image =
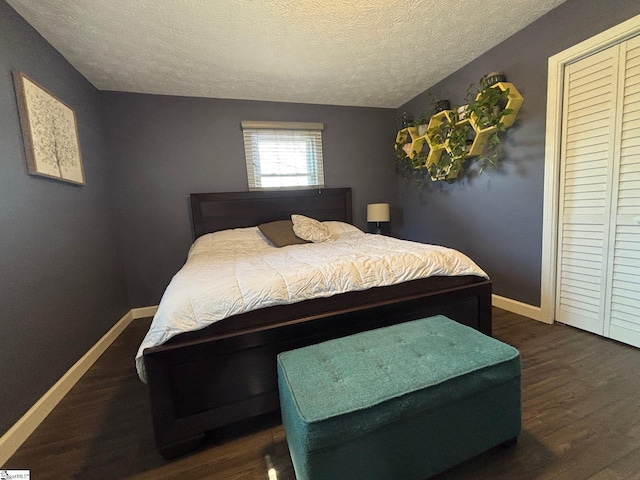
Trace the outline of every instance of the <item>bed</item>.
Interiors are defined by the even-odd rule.
[[[239,313],[194,330],[173,335],[161,344],[140,349],[145,379],[148,386],[155,439],[158,452],[166,458],[173,458],[197,448],[209,433],[227,426],[279,411],[275,357],[279,352],[354,333],[440,313],[491,336],[491,281],[482,275],[466,274],[454,276],[437,275],[386,286],[348,292],[286,304],[275,305]],[[234,229],[249,229],[268,222],[289,219],[294,213],[329,223],[352,223],[351,188],[327,189],[192,194],[190,198],[195,241],[203,241],[206,234]]]

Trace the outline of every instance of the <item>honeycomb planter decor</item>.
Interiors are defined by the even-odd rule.
[[[515,86],[507,81],[503,74],[493,73],[481,78],[479,91],[467,93],[467,98],[471,97],[469,104],[451,109],[439,111],[426,120],[423,116],[419,123],[406,127],[398,132],[395,145],[397,163],[401,165],[410,164],[413,169],[426,168],[432,181],[453,181],[463,170],[468,159],[481,163],[480,173],[487,164],[497,165],[499,158],[499,132],[503,132],[514,124],[524,99]]]
[[[420,135],[418,126],[411,126],[399,130],[396,139],[395,145],[396,159],[399,164],[404,164],[409,163],[413,169],[419,169],[425,165],[427,156],[423,152],[423,148],[426,141],[426,133]]]

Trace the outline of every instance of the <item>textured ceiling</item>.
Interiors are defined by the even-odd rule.
[[[98,89],[172,95],[396,108],[425,90],[560,4],[565,0],[51,0],[7,0],[20,14]]]

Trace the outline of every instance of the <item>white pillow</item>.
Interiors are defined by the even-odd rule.
[[[336,236],[343,233],[358,233],[365,234],[360,229],[348,223],[337,221],[324,221],[323,224],[327,226],[332,237]]]
[[[293,223],[293,231],[299,238],[316,243],[321,243],[330,239],[331,237],[328,227],[317,220],[301,215],[294,214],[290,217]]]

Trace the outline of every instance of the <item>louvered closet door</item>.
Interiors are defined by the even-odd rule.
[[[613,247],[609,256],[609,273],[610,283],[607,296],[610,301],[607,307],[609,315],[605,321],[606,335],[614,339],[640,347],[640,37],[635,37],[620,46],[621,79],[619,83],[621,92],[618,107],[620,134],[616,151],[620,162],[615,165],[614,176],[618,181],[614,184],[613,197],[616,201],[612,207],[612,225],[610,239]]]
[[[566,67],[565,76],[563,110],[563,128],[559,222],[556,316],[557,321],[603,335],[606,299],[607,256],[609,237],[609,223],[613,170],[619,47],[615,46]]]

